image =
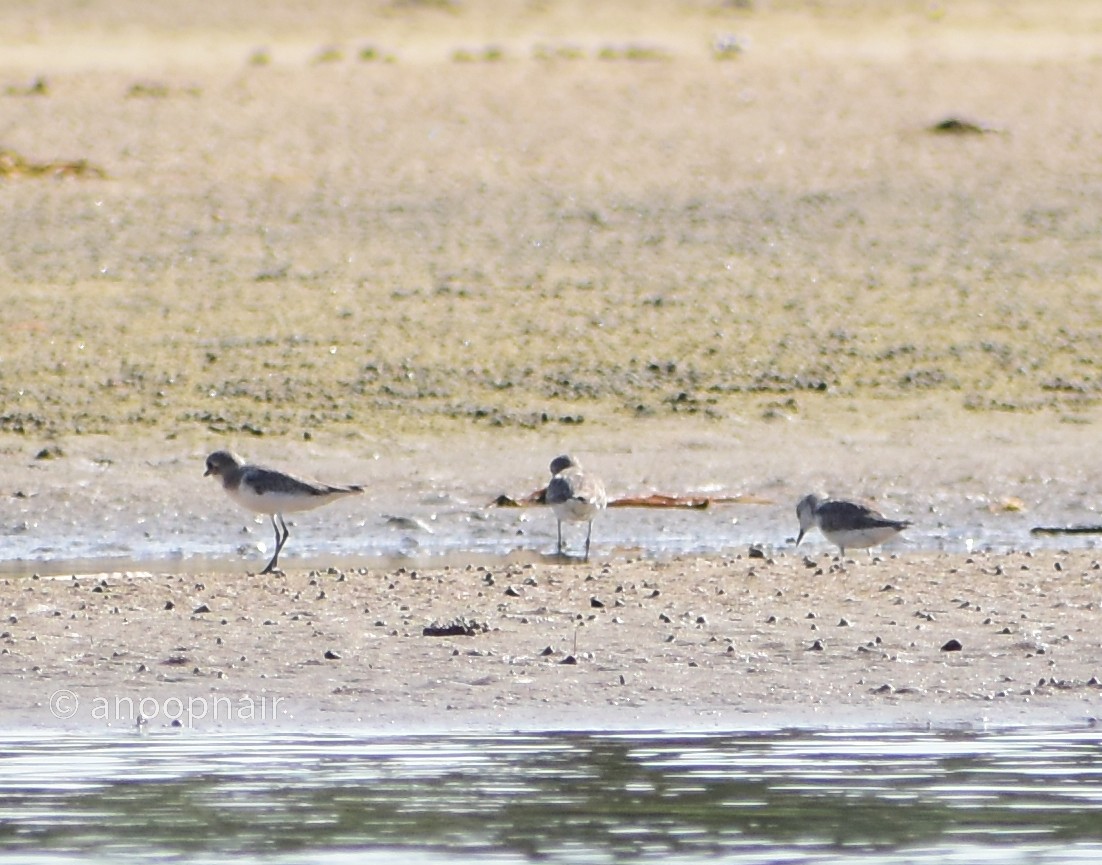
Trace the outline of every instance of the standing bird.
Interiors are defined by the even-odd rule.
[[[796,510],[800,527],[796,542],[797,546],[808,530],[817,525],[827,540],[838,546],[843,557],[847,547],[868,548],[883,543],[911,525],[909,520],[898,521],[885,518],[881,513],[860,503],[844,500],[823,499],[811,493],[798,502]]]
[[[205,476],[213,475],[221,479],[224,490],[234,502],[255,513],[270,515],[276,538],[275,552],[271,560],[261,573],[266,574],[275,572],[279,555],[289,535],[289,531],[284,521],[283,514],[314,509],[348,495],[363,493],[363,487],[358,485],[335,486],[304,479],[269,468],[247,464],[232,452],[221,450],[207,456]]]
[[[562,455],[555,458],[550,464],[551,479],[546,489],[545,500],[555,513],[558,525],[558,554],[563,555],[562,521],[587,522],[587,529],[584,560],[588,562],[589,558],[592,524],[597,514],[607,506],[607,498],[604,486],[600,479],[583,471],[579,462],[570,455]]]

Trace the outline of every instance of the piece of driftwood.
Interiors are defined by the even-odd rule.
[[[1063,527],[1058,526],[1054,527],[1039,526],[1031,528],[1030,533],[1036,535],[1080,534],[1102,534],[1102,525],[1078,525]]]
[[[608,502],[608,507],[691,509],[702,509],[721,504],[757,504],[764,505],[775,504],[770,500],[753,495],[711,496],[673,495],[655,493],[646,495],[622,497]],[[494,499],[492,505],[498,507],[528,507],[544,505],[546,488],[542,488],[520,498],[516,498],[503,494]]]

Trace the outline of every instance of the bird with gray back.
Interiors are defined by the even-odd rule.
[[[890,520],[875,509],[854,501],[824,498],[810,493],[798,502],[796,510],[800,528],[796,542],[797,546],[808,531],[817,525],[828,541],[838,546],[843,557],[847,548],[869,548],[884,543],[912,524],[909,520]]]
[[[246,464],[241,458],[229,451],[219,450],[207,456],[205,476],[217,476],[230,499],[253,513],[269,515],[275,532],[276,544],[273,557],[261,573],[266,574],[276,571],[279,555],[290,534],[282,514],[310,510],[347,496],[362,493],[364,488],[358,485],[340,486],[320,483],[259,465]]]
[[[555,458],[550,465],[551,479],[546,489],[545,500],[556,516],[558,529],[558,554],[563,555],[563,522],[585,522],[587,526],[584,560],[588,562],[589,557],[593,519],[607,506],[607,497],[603,483],[599,478],[583,470],[578,460],[569,455],[562,455]]]

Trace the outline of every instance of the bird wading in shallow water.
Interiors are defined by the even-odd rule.
[[[252,512],[270,516],[276,539],[275,553],[261,574],[276,572],[279,555],[290,534],[282,514],[310,510],[350,495],[363,493],[363,487],[358,485],[336,486],[305,479],[266,467],[247,464],[238,456],[222,449],[207,456],[205,476],[215,476],[221,479],[224,490],[233,501]]]
[[[865,505],[853,501],[826,499],[810,493],[799,501],[796,510],[800,528],[796,542],[797,546],[808,531],[817,525],[827,540],[838,546],[843,557],[847,548],[869,548],[884,543],[912,524],[907,520],[894,520],[886,518],[879,512]]]
[[[607,498],[604,486],[600,479],[584,471],[578,461],[570,455],[562,455],[555,458],[550,465],[551,479],[546,489],[545,500],[556,516],[558,528],[558,554],[563,555],[563,522],[586,522],[587,526],[584,561],[588,562],[593,521],[597,514],[607,507]]]

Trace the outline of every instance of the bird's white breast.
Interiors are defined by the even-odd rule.
[[[846,548],[866,548],[879,545],[899,533],[899,529],[889,526],[878,526],[866,528],[834,530],[830,531],[822,530],[823,535],[834,544]]]
[[[560,520],[579,522],[593,520],[599,509],[598,505],[594,502],[577,498],[572,498],[565,501],[551,504],[553,511]]]
[[[260,495],[244,480],[236,489],[226,489],[227,494],[234,502],[251,511],[261,514],[283,514],[310,510],[325,505],[348,494],[341,491],[325,495],[314,495],[279,492],[270,492]]]

